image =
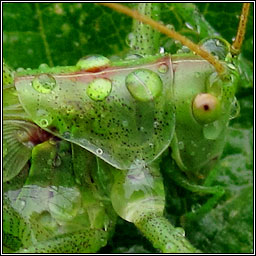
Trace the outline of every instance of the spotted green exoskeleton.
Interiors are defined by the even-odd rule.
[[[181,41],[195,52],[175,54],[174,55],[159,53],[159,32],[141,22],[147,22],[133,12],[135,18],[131,43],[131,53],[126,59],[113,61],[100,55],[91,55],[80,59],[75,66],[56,67],[50,68],[43,65],[39,69],[14,72],[4,63],[3,82],[3,117],[3,147],[4,213],[3,224],[5,249],[9,252],[34,253],[84,253],[95,252],[106,245],[113,232],[117,216],[135,224],[138,229],[145,235],[155,248],[166,253],[190,253],[199,252],[185,237],[184,230],[179,227],[175,228],[163,215],[165,204],[165,192],[160,167],[160,156],[171,147],[171,157],[174,161],[171,175],[176,182],[182,185],[186,175],[189,180],[200,184],[220,157],[224,146],[226,129],[229,121],[238,108],[235,96],[239,75],[232,58],[233,51],[226,41],[216,37],[202,42],[200,47],[192,48],[190,41]],[[159,20],[160,4],[138,4],[138,11],[156,20]],[[213,193],[218,199],[224,192],[217,187],[204,187],[187,185],[188,189],[198,192]],[[213,49],[212,42],[218,45],[217,49]],[[121,6],[111,6],[121,11]],[[201,207],[201,213],[207,208]],[[234,45],[235,51],[240,48]]]

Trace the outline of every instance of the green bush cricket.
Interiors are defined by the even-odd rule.
[[[14,180],[17,175],[25,175],[28,168],[25,164],[32,155],[29,175],[25,182],[26,194],[23,189],[15,201],[12,194],[7,193],[7,202],[11,198],[14,202],[6,205],[7,219],[14,217],[14,224],[17,228],[16,233],[9,233],[10,228],[7,220],[6,236],[10,236],[8,248],[17,240],[24,249],[14,247],[22,252],[94,252],[106,244],[107,239],[113,228],[115,217],[115,212],[123,218],[134,223],[155,246],[164,252],[195,252],[196,250],[183,236],[183,231],[172,226],[162,215],[165,200],[162,181],[157,162],[152,162],[171,144],[173,158],[180,169],[184,171],[192,181],[202,180],[219,157],[224,144],[222,136],[230,115],[230,107],[233,103],[237,77],[235,67],[231,64],[216,70],[206,61],[191,55],[174,57],[171,62],[169,57],[164,55],[140,57],[142,45],[135,55],[124,61],[111,62],[102,56],[92,56],[82,59],[73,67],[42,68],[34,71],[25,71],[15,74],[15,86],[19,99],[12,85],[11,73],[7,77],[4,100],[6,103],[4,111],[4,157],[10,157],[10,145],[13,141],[12,135],[17,134],[13,147],[21,152],[26,151],[26,159],[17,163],[21,166],[14,172],[9,159],[4,162],[4,180],[16,185]],[[36,189],[50,201],[38,213],[31,212],[36,199],[28,208],[24,199]],[[114,167],[108,166],[85,151],[81,151],[77,145],[87,149]],[[192,81],[198,86],[185,95],[183,88]],[[203,189],[198,186],[195,191],[216,194],[216,187]],[[75,232],[76,228],[81,222],[81,218],[86,219],[82,224],[87,229]],[[63,180],[61,171],[64,166],[66,171],[65,178],[69,177],[68,181]],[[189,70],[186,81],[181,76],[185,69]],[[60,141],[50,137],[44,130],[65,141]],[[203,153],[196,154],[196,148],[205,149]],[[45,175],[45,180],[38,182],[39,175]],[[26,238],[32,236],[36,240],[28,239],[21,240],[21,234]],[[50,166],[38,169],[45,162]],[[93,236],[99,240],[98,244],[93,242]],[[27,225],[31,226],[32,234],[28,232]],[[58,230],[59,226],[64,226],[64,230]],[[71,194],[71,201],[65,194]],[[167,238],[162,240],[162,232]],[[80,249],[74,241],[82,245]],[[44,223],[50,220],[51,226]],[[44,142],[34,148],[38,142]],[[218,114],[225,109],[225,114]],[[90,179],[98,182],[97,186]],[[64,164],[61,156],[65,156]],[[72,171],[76,175],[72,179]],[[69,208],[66,212],[61,208]],[[21,208],[23,216],[19,216]],[[173,82],[173,72],[176,78]],[[186,133],[189,127],[191,133]],[[73,161],[73,167],[68,163]],[[109,204],[109,197],[113,208]],[[150,30],[154,37],[155,32]],[[117,170],[112,167],[125,170]]]

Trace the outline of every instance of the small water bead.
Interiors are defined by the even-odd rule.
[[[129,124],[128,121],[126,121],[126,120],[122,122],[123,127],[128,127]]]
[[[215,121],[215,122],[207,124],[204,125],[203,130],[203,134],[206,139],[213,140],[217,139],[217,138],[220,134],[223,128],[223,126],[220,121]]]
[[[173,243],[167,243],[165,246],[165,251],[169,251],[167,252],[172,251],[176,251],[177,249],[176,245]]]
[[[96,154],[101,155],[103,154],[103,150],[100,148],[99,147],[96,151]]]
[[[68,114],[70,114],[75,112],[75,111],[74,107],[69,105],[68,107],[67,105],[66,112]]]
[[[24,72],[26,70],[24,68],[20,67],[15,70],[18,72]]]
[[[52,115],[47,111],[43,109],[39,109],[36,114],[36,118],[35,121],[39,126],[44,128],[48,126],[52,123],[53,119]]]
[[[87,71],[96,71],[103,68],[108,67],[110,64],[110,60],[107,58],[101,55],[90,55],[85,57],[84,57],[79,60],[76,65],[79,69]]]
[[[33,88],[37,91],[41,93],[47,94],[51,92],[55,87],[56,85],[56,81],[54,77],[48,74],[40,74],[33,79],[32,84]]]
[[[185,237],[185,230],[183,228],[179,227],[175,228],[175,232],[174,230],[175,234],[176,234],[180,236]]]
[[[233,64],[230,63],[227,65],[230,69],[235,70],[236,70],[236,68]]]
[[[164,47],[160,47],[159,52],[160,54],[164,54],[165,52],[165,51]]]
[[[194,30],[194,28],[190,23],[186,22],[185,23],[186,27],[190,29],[190,30]]]
[[[153,100],[160,95],[162,91],[163,85],[162,81],[158,74],[150,70],[144,69],[139,69],[130,73],[126,78],[125,83],[127,88],[130,93],[136,100],[144,102],[148,101]]]
[[[220,96],[222,91],[223,86],[223,82],[219,77],[218,73],[216,72],[214,72],[210,74],[206,81],[206,88],[207,92],[212,94],[216,96]]]
[[[169,68],[168,67],[166,64],[161,64],[158,69],[159,74],[160,73],[164,73],[163,74],[167,72]]]
[[[44,63],[43,63],[39,65],[39,69],[45,69],[49,68],[48,64]]]
[[[98,78],[96,79],[95,79],[91,82],[89,84],[86,91],[87,94],[92,100],[97,101],[101,101],[105,99],[111,92],[112,88],[112,83],[110,80],[102,78]]]
[[[26,205],[26,201],[22,200],[18,201],[20,202],[20,206],[23,207],[19,210],[23,210]]]
[[[139,129],[142,133],[145,129],[144,127],[140,127]]]
[[[152,148],[154,148],[154,144],[153,143],[149,143],[149,147]]]
[[[201,204],[197,203],[195,205],[194,203],[191,207],[191,211],[194,213],[198,211],[201,207]]]
[[[153,125],[156,130],[159,126],[159,122],[155,121]]]
[[[67,139],[70,139],[71,135],[70,132],[66,131],[67,132],[64,132],[62,136]]]
[[[47,127],[49,124],[48,120],[46,119],[41,119],[39,122],[40,127]]]
[[[79,185],[81,185],[81,182],[79,178],[75,178],[75,182]]]
[[[50,138],[48,141],[50,144],[55,146],[57,143],[57,142],[54,138]]]
[[[131,48],[135,45],[136,41],[136,37],[134,33],[129,33],[127,37],[126,38],[126,44]]]
[[[239,114],[240,112],[240,105],[236,97],[234,97],[234,99],[231,104],[231,107],[229,116],[229,120],[236,118]]]
[[[126,56],[125,59],[126,60],[137,60],[143,58],[143,56],[139,54],[130,54]]]
[[[53,166],[55,167],[59,167],[60,166],[62,161],[61,162],[61,158],[58,154],[53,161]]]
[[[178,144],[178,148],[181,150],[185,149],[184,148],[184,142],[183,141],[179,141]]]

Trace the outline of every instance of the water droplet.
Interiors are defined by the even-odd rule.
[[[48,142],[52,145],[54,145],[54,147],[57,143],[55,139],[54,138],[50,138]]]
[[[240,112],[240,105],[236,97],[234,97],[234,99],[232,103],[231,102],[231,107],[230,111],[229,120],[236,118],[239,114]]]
[[[41,93],[45,93],[45,94],[49,93],[54,89],[56,85],[56,81],[54,77],[48,74],[40,74],[33,79],[32,84],[33,88],[37,91]]]
[[[155,121],[154,124],[153,124],[155,129],[157,129],[159,126],[159,122]]]
[[[19,68],[18,67],[16,71],[19,72],[24,72],[26,70],[24,68],[20,67]]]
[[[175,30],[175,29],[174,25],[170,24],[167,24],[166,27],[171,30]]]
[[[144,127],[140,127],[139,129],[142,133],[145,129]]]
[[[128,120],[127,122],[126,120],[122,122],[123,127],[128,127],[128,123],[129,125]]]
[[[152,148],[154,148],[154,144],[153,143],[149,143],[149,147]]]
[[[183,141],[179,141],[178,144],[178,148],[181,150],[185,149],[184,148],[184,142]]]
[[[101,55],[90,55],[85,57],[84,57],[79,60],[76,65],[79,69],[89,71],[97,71],[104,68],[109,66],[110,64],[110,60],[107,58]]]
[[[125,81],[126,85],[127,88],[131,95],[137,100],[145,102],[148,101],[153,100],[158,96],[161,94],[163,85],[162,81],[158,74],[150,70],[144,69],[139,69],[132,72],[127,76]]]
[[[203,134],[206,139],[213,140],[217,139],[217,138],[220,134],[223,128],[223,126],[220,121],[216,121],[208,124],[205,124],[203,128]]]
[[[190,23],[186,22],[185,23],[186,27],[190,29],[190,30],[194,30],[194,28]]]
[[[51,115],[46,111],[42,109],[41,109],[39,110],[38,110],[36,114],[36,118],[35,122],[41,127],[44,128],[48,126],[52,123],[53,119]]]
[[[75,178],[75,182],[79,185],[81,185],[81,182],[79,178]]]
[[[70,139],[71,135],[70,132],[66,131],[67,132],[64,132],[62,136],[67,139]]]
[[[127,45],[131,48],[135,45],[136,41],[136,37],[134,33],[129,33],[127,37],[126,36],[126,41]]]
[[[43,63],[39,65],[39,69],[46,69],[50,67],[45,63]]]
[[[75,108],[74,110],[73,106],[69,106],[71,105],[67,106],[66,113],[69,114],[74,113],[75,112]]]
[[[55,167],[59,167],[61,164],[61,159],[59,155],[57,155],[53,161],[53,166]]]
[[[23,200],[19,200],[20,204],[21,208],[22,206],[21,210],[23,210],[26,205],[26,202]]]
[[[53,162],[52,159],[48,159],[47,162],[48,165],[51,166],[52,166]]]
[[[185,230],[183,228],[179,227],[178,227],[176,228],[175,229],[175,234],[179,235],[180,236],[185,237]]]
[[[197,203],[193,205],[192,204],[191,211],[194,213],[200,209],[201,207],[202,206],[198,203]]]
[[[47,127],[49,124],[47,119],[41,119],[39,122],[40,127]]]
[[[128,54],[125,58],[125,60],[137,60],[143,58],[143,56],[139,54]]]
[[[161,64],[158,69],[158,72],[161,73],[166,73],[168,70],[168,66],[165,64]]]
[[[87,94],[92,100],[97,101],[101,101],[105,99],[110,93],[112,89],[112,84],[110,80],[101,78],[96,78],[98,79],[95,79],[91,82],[89,84],[87,88]]]
[[[159,53],[162,54],[164,54],[165,50],[164,47],[160,47]]]
[[[101,155],[103,154],[103,150],[100,148],[99,147],[96,151],[96,154]]]
[[[174,243],[167,243],[165,246],[165,251],[168,252],[175,252],[177,249]]]
[[[233,64],[229,63],[228,66],[230,69],[235,70],[236,70],[236,68]]]

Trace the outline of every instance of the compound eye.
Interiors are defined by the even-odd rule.
[[[210,94],[206,93],[201,93],[196,96],[193,101],[192,106],[193,113],[194,117],[199,123],[204,124],[210,123],[214,121],[220,117],[221,112],[220,103],[218,99],[214,96]]]

